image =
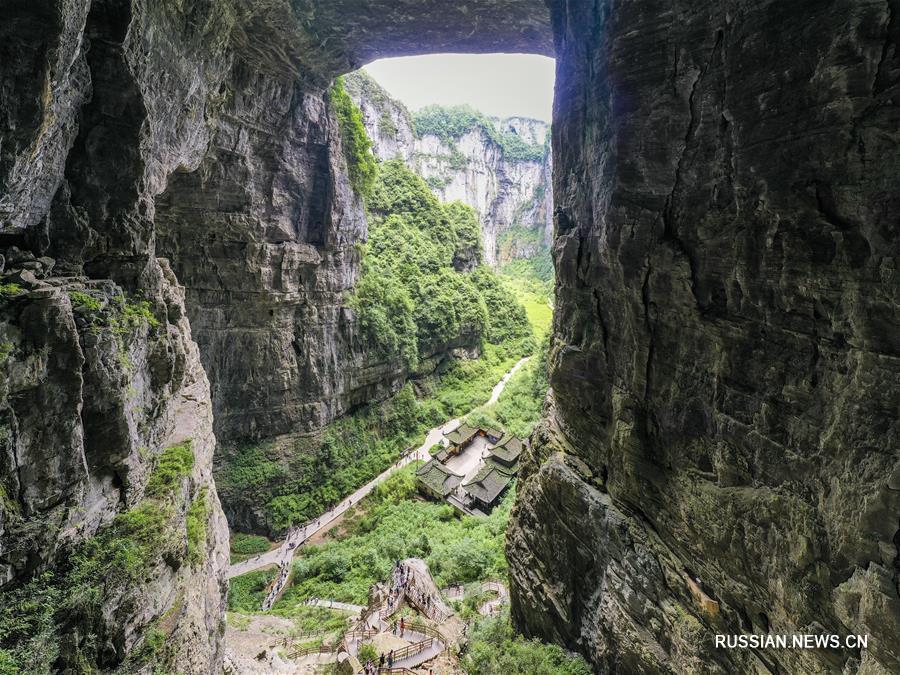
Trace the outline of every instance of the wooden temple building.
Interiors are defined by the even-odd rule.
[[[445,500],[476,515],[488,512],[498,503],[518,472],[520,456],[526,445],[517,437],[492,428],[473,427],[463,424],[446,435],[447,445],[434,454],[431,460],[417,470],[416,474],[419,490],[428,497],[439,500]],[[484,437],[489,443],[487,454],[480,461],[477,473],[463,484],[464,477],[445,466],[448,460],[465,452],[477,437]]]
[[[464,477],[453,472],[435,457],[417,469],[416,474],[417,483],[421,492],[435,499],[443,500],[456,490]]]

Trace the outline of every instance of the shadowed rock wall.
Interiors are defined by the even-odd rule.
[[[174,168],[197,166],[208,139],[204,112],[229,64],[224,52],[228,18],[215,3],[152,3],[74,0],[65,2],[4,3],[0,39],[3,52],[0,73],[0,216],[4,291],[0,300],[0,371],[0,584],[9,599],[31,578],[41,587],[49,570],[60,584],[87,556],[103,569],[109,557],[127,549],[131,565],[142,560],[140,578],[125,582],[125,562],[117,559],[108,575],[64,583],[53,618],[60,632],[54,637],[33,633],[50,662],[19,662],[23,671],[118,667],[146,648],[145,637],[151,627],[163,632],[166,645],[153,659],[178,672],[213,672],[220,668],[228,533],[211,476],[214,439],[208,383],[187,321],[183,292],[165,260],[155,258],[153,198]],[[147,485],[165,449],[190,440],[192,465],[165,496],[148,503]],[[168,514],[147,534],[128,533],[128,527],[147,505]],[[105,543],[96,551],[88,543],[96,536]],[[32,612],[35,605],[23,603],[14,611]],[[145,535],[157,543],[142,550]]]
[[[820,2],[603,1],[597,3],[553,2],[558,69],[553,133],[557,290],[547,418],[536,433],[520,486],[507,543],[514,622],[527,633],[553,639],[585,653],[600,672],[896,672],[899,668],[900,425],[897,414],[900,373],[898,244],[900,96],[900,14],[895,2],[843,0]],[[715,650],[713,633],[868,633],[869,650]]]

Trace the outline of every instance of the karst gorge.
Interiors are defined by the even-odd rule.
[[[900,672],[900,6],[896,0],[458,0],[0,0],[0,673],[829,673],[877,675]],[[448,53],[542,55],[556,59],[552,123],[453,104],[409,109],[361,68],[384,58]]]

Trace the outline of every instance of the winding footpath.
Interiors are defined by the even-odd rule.
[[[444,435],[456,429],[461,424],[461,418],[456,418],[430,430],[427,434],[423,444],[393,464],[375,478],[358,489],[334,507],[302,526],[290,530],[281,545],[277,548],[230,566],[227,573],[229,579],[264,567],[273,566],[283,570],[290,563],[297,548],[317,533],[326,528],[335,520],[373,491],[376,486],[389,478],[392,474],[411,463],[418,460],[426,461],[430,459],[429,449],[436,444],[442,442]],[[490,400],[474,410],[496,403],[509,380],[531,357],[526,357],[519,360],[500,380],[493,388]],[[280,592],[286,578],[279,574],[279,582],[274,589],[273,600]]]
[[[497,594],[496,598],[489,599],[479,606],[478,610],[481,615],[486,616],[491,616],[499,612],[501,606],[509,602],[509,595],[507,587],[502,582],[496,581],[488,581],[483,583],[478,587],[481,592],[492,592]],[[461,585],[441,589],[441,593],[446,597],[453,600],[462,600],[465,596],[465,588]]]

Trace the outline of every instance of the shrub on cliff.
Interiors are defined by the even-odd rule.
[[[370,201],[370,239],[364,250],[363,273],[353,296],[348,300],[369,342],[387,356],[400,354],[411,368],[420,359],[445,345],[458,344],[477,346],[485,339],[495,344],[530,337],[531,331],[523,310],[514,297],[501,286],[490,270],[484,269],[470,275],[456,270],[463,257],[471,263],[480,259],[480,232],[474,212],[462,203],[441,205],[424,181],[398,159],[382,163]],[[416,353],[412,348],[412,334],[417,340]]]
[[[385,217],[392,215],[398,215],[413,228],[429,236],[440,248],[444,265],[449,265],[456,246],[456,233],[452,227],[446,212],[424,179],[407,167],[402,160],[390,160],[380,165],[368,207],[374,215]]]
[[[348,303],[357,313],[360,328],[369,336],[369,342],[385,355],[396,355],[410,368],[415,368],[418,362],[417,337],[417,328],[413,316],[413,303],[405,286],[390,276],[377,273],[363,275],[358,284],[354,294]]]
[[[557,645],[543,643],[535,639],[530,640],[516,634],[511,625],[507,610],[497,617],[483,619],[477,622],[470,636],[469,651],[463,660],[463,665],[467,672],[489,675],[590,675],[591,669],[582,657],[567,653]]]
[[[477,215],[474,209],[458,201],[447,204],[444,208],[456,236],[456,244],[453,256],[453,267],[459,270],[469,267],[475,267],[483,261],[483,249],[481,239],[481,230]]]
[[[505,160],[514,162],[541,161],[547,151],[548,143],[536,144],[527,143],[514,131],[499,131],[492,120],[482,113],[467,105],[452,106],[428,105],[413,114],[414,128],[417,136],[432,135],[438,137],[441,141],[455,149],[455,142],[468,133],[479,130],[492,142],[500,146]],[[455,162],[451,155],[451,163]]]
[[[92,537],[72,547],[64,557],[57,574],[44,574],[19,587],[0,594],[0,672],[45,673],[59,671],[58,656],[67,664],[77,663],[80,669],[93,673],[103,641],[108,639],[105,617],[123,602],[131,602],[151,576],[150,571],[160,564],[178,565],[180,559],[197,564],[205,555],[206,533],[206,494],[200,491],[190,507],[184,503],[179,487],[194,463],[189,441],[163,451],[149,480],[144,498],[130,508],[119,513]],[[187,510],[184,530],[174,527],[183,509]],[[153,630],[145,632],[145,644],[153,637]],[[148,652],[139,648],[131,656]]]
[[[341,136],[342,145],[351,185],[356,193],[365,198],[369,195],[376,176],[376,162],[371,149],[372,144],[366,133],[360,110],[345,91],[342,78],[338,77],[328,93],[328,101],[338,120]]]

